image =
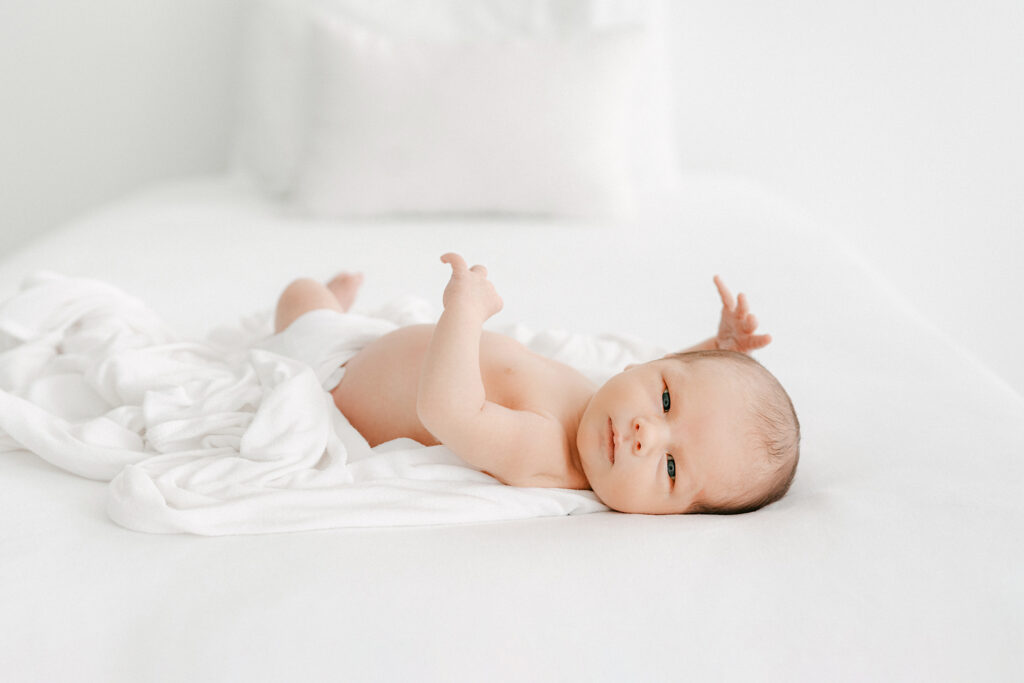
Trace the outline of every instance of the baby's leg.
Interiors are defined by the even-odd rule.
[[[341,306],[343,311],[348,311],[354,303],[357,292],[363,282],[363,275],[360,273],[351,274],[353,273],[342,272],[337,275],[327,283],[327,287],[333,294]]]
[[[278,300],[275,317],[275,333],[285,329],[297,318],[307,312],[318,309],[331,309],[346,313],[352,305],[363,278],[361,274],[342,273],[331,280],[326,286],[312,279],[304,278],[295,281],[288,285]]]

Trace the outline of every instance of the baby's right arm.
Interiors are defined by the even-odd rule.
[[[551,452],[553,439],[559,446],[565,438],[564,429],[556,419],[527,411],[512,410],[487,400],[480,367],[480,347],[483,322],[502,309],[503,303],[487,277],[487,269],[479,265],[468,268],[460,255],[449,253],[440,258],[451,265],[453,272],[444,294],[444,310],[437,324],[424,358],[417,395],[417,415],[427,430],[464,460],[486,471],[506,484],[519,485],[545,485],[536,478],[544,469],[544,460]]]

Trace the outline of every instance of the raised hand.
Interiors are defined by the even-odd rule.
[[[771,334],[754,334],[758,324],[757,318],[749,310],[748,302],[744,294],[740,293],[735,300],[730,292],[720,277],[716,275],[714,280],[723,304],[720,324],[716,341],[717,348],[724,350],[731,350],[746,353],[767,346],[771,341]]]
[[[488,271],[483,265],[475,265],[469,268],[461,255],[450,252],[441,256],[441,261],[452,266],[452,274],[443,296],[443,303],[445,310],[458,308],[478,315],[481,323],[497,313],[503,308],[503,303],[494,286],[487,278]]]

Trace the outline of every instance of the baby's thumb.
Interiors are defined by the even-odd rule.
[[[460,255],[454,252],[448,252],[441,256],[441,262],[451,265],[454,270],[465,270],[466,266],[465,262]]]

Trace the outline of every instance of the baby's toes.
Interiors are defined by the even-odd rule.
[[[334,294],[342,308],[347,311],[354,302],[359,288],[363,282],[364,276],[360,273],[350,273],[344,272],[339,274],[326,284],[329,290]]]
[[[357,288],[362,284],[363,276],[361,273],[354,273],[342,272],[337,275],[328,282],[327,286],[332,289],[340,289]]]

